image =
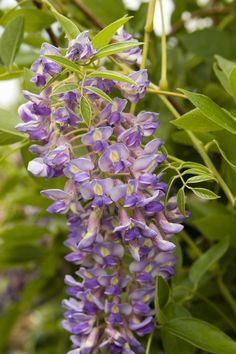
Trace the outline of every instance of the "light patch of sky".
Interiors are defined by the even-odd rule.
[[[15,0],[1,0],[0,3],[0,9],[3,9],[13,7],[17,5],[17,1]]]
[[[16,78],[12,80],[0,81],[0,106],[3,108],[9,109],[10,106],[15,103],[19,94],[19,82]],[[1,0],[0,3],[0,9],[3,9],[16,6],[17,2],[14,0]],[[0,29],[1,33],[3,30],[1,27]]]

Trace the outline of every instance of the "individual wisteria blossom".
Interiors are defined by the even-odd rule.
[[[142,111],[135,115],[128,112],[129,101],[136,104],[144,96],[149,83],[146,70],[133,71],[129,76],[136,84],[130,84],[102,78],[86,77],[86,66],[96,52],[89,39],[88,32],[81,32],[78,37],[70,42],[65,55],[67,59],[83,65],[83,76],[64,74],[63,79],[56,76],[62,70],[58,65],[47,59],[46,54],[61,55],[61,50],[43,43],[39,59],[31,66],[36,75],[33,80],[37,86],[43,86],[39,95],[23,92],[28,101],[19,107],[19,114],[23,122],[16,126],[18,130],[27,134],[34,143],[29,150],[37,156],[29,162],[28,171],[35,176],[49,178],[63,178],[64,187],[41,191],[43,196],[53,201],[47,209],[49,213],[66,214],[69,233],[65,245],[71,252],[64,258],[76,266],[75,276],[67,275],[65,281],[68,287],[67,293],[70,298],[63,301],[63,306],[66,310],[63,322],[63,328],[71,333],[72,350],[68,354],[94,354],[104,350],[111,354],[141,354],[146,351],[137,339],[152,332],[154,328],[154,299],[155,277],[160,276],[167,280],[174,275],[176,259],[175,253],[175,244],[171,241],[171,237],[182,230],[183,217],[177,207],[176,199],[171,198],[165,207],[163,202],[168,185],[162,181],[163,173],[158,173],[158,166],[164,162],[166,157],[161,152],[162,140],[154,136],[159,125],[157,112]],[[132,48],[115,56],[133,63],[140,55],[140,49]],[[79,103],[82,96],[86,97],[91,109],[91,124],[85,124],[83,112]],[[70,83],[77,84],[77,89],[55,95],[54,88]],[[113,38],[112,42],[133,40],[131,36],[122,30]],[[105,92],[105,98],[93,91],[89,90],[90,86]],[[113,89],[120,90],[121,96],[115,98]],[[107,94],[112,94],[112,103],[105,99]],[[53,77],[55,81],[48,82]]]
[[[119,62],[124,62],[128,64],[133,64],[142,62],[141,61],[141,49],[137,46],[132,48],[131,48],[114,55],[114,58]],[[112,40],[114,43],[119,42],[128,42],[130,41],[135,42],[139,42],[133,38],[131,34],[128,33],[122,28],[117,31],[117,34],[113,36]]]

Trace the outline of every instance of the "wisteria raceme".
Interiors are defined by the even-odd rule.
[[[41,142],[31,146],[30,150],[38,156],[29,163],[28,170],[32,175],[42,177],[66,177],[67,181],[63,190],[53,189],[42,191],[42,195],[54,201],[48,208],[49,213],[66,214],[69,234],[65,244],[70,250],[66,260],[78,266],[75,276],[67,275],[65,281],[68,286],[67,292],[70,298],[62,302],[66,310],[63,327],[71,333],[72,349],[69,354],[81,354],[98,353],[104,348],[111,354],[121,353],[128,354],[146,352],[136,337],[150,333],[154,330],[153,307],[155,279],[158,275],[168,280],[173,275],[176,261],[174,244],[171,240],[171,236],[181,231],[183,218],[177,207],[176,200],[171,198],[165,209],[163,201],[167,186],[162,180],[162,173],[156,174],[158,167],[166,158],[160,151],[162,143],[161,139],[152,137],[159,125],[157,113],[142,111],[135,116],[127,111],[130,102],[135,103],[144,96],[149,83],[146,70],[137,71],[130,74],[133,84],[99,78],[79,77],[69,74],[61,80],[56,77],[48,86],[47,81],[62,71],[61,67],[47,58],[45,54],[61,55],[60,50],[48,44],[43,44],[40,57],[31,67],[36,74],[32,80],[38,86],[43,86],[39,95],[23,92],[28,101],[18,109],[23,122],[17,126],[19,131],[27,133],[30,139]],[[87,32],[83,32],[75,40],[71,41],[65,55],[67,59],[83,65],[83,71],[96,52],[89,40]],[[92,118],[90,126],[86,126],[81,108],[81,97],[86,97],[91,109]],[[89,91],[88,87],[98,88],[108,95],[115,89],[120,90],[122,97],[114,97],[111,103],[96,93]],[[77,84],[77,89],[57,94],[52,93],[56,87],[66,84]],[[134,49],[117,55],[120,60],[140,55],[140,50]],[[131,40],[132,36],[120,31],[113,41]]]

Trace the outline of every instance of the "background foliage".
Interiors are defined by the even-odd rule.
[[[235,257],[236,237],[235,195],[236,191],[236,107],[236,34],[235,17],[236,3],[227,1],[174,0],[175,7],[171,17],[172,30],[167,34],[168,78],[169,90],[174,92],[181,87],[186,97],[164,96],[157,92],[150,92],[146,99],[141,101],[138,108],[159,112],[161,124],[158,133],[165,141],[169,156],[166,165],[166,180],[173,182],[170,194],[178,193],[179,206],[184,214],[184,194],[187,194],[187,208],[191,213],[184,230],[175,239],[178,257],[177,274],[168,285],[158,278],[156,306],[158,310],[160,324],[154,333],[150,353],[182,354],[201,353],[236,354],[236,345],[223,332],[235,339],[236,291]],[[13,128],[18,121],[16,106],[0,110],[0,149],[1,153],[0,186],[1,199],[0,210],[0,277],[0,354],[64,354],[68,348],[68,335],[61,330],[60,323],[63,314],[59,304],[64,296],[63,278],[69,267],[63,259],[66,251],[63,245],[66,233],[64,217],[48,216],[45,211],[48,202],[39,195],[40,189],[60,187],[61,181],[53,179],[48,182],[33,178],[27,174],[25,167],[30,158],[27,139]],[[42,42],[46,41],[62,46],[67,42],[63,30],[56,22],[55,15],[46,5],[36,1],[19,1],[17,6],[1,11],[0,24],[3,28],[0,45],[0,80],[20,79],[21,88],[36,92],[34,86],[29,84],[30,74],[29,67],[37,56]],[[116,0],[114,7],[109,0],[64,1],[56,0],[51,2],[56,9],[77,24],[79,28],[88,28],[95,33],[104,26],[127,14],[134,16],[125,28],[137,38],[142,40],[148,4],[142,3],[137,11],[128,10],[121,0]],[[161,72],[161,39],[152,32],[149,50],[148,70],[150,80],[158,85]]]

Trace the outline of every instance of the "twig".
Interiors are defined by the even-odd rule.
[[[98,29],[102,29],[104,26],[88,8],[79,0],[72,0],[71,2],[89,19]]]
[[[60,43],[58,39],[54,33],[51,27],[50,27],[46,29],[46,31],[48,34],[51,41],[54,46],[59,47],[60,45]],[[34,4],[36,8],[41,9],[42,9],[42,4],[40,3],[36,0],[34,0],[33,3]]]
[[[168,88],[167,71],[167,53],[166,38],[165,27],[164,14],[162,0],[159,0],[161,17],[162,32],[161,37],[161,76],[159,85],[162,90],[166,90]]]

